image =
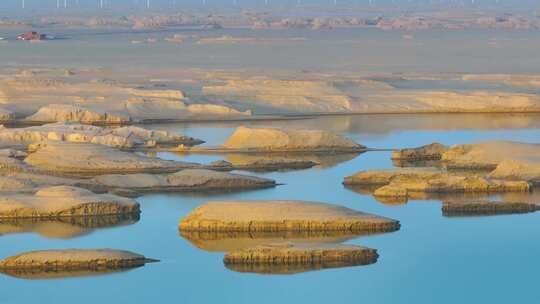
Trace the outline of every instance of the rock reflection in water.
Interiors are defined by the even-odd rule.
[[[78,237],[89,234],[98,229],[110,228],[114,227],[130,225],[138,222],[140,218],[140,214],[127,214],[123,215],[96,216],[88,217],[62,217],[51,219],[44,218],[44,219],[35,218],[29,219],[0,219],[0,235],[24,233],[36,233],[43,237],[53,239],[68,239]]]
[[[260,161],[265,162],[269,162],[281,159],[289,161],[297,160],[314,162],[319,168],[331,168],[341,163],[346,162],[355,158],[361,154],[359,151],[355,153],[231,153],[225,155],[225,160],[235,165],[242,165],[254,163]],[[286,170],[288,168],[282,168]]]
[[[117,273],[122,273],[131,271],[137,268],[143,267],[145,265],[135,265],[129,268],[118,269],[106,268],[97,268],[81,270],[69,270],[64,269],[60,270],[48,269],[4,269],[0,270],[0,273],[9,276],[21,279],[30,280],[40,280],[61,279],[81,277],[86,277],[99,276]]]
[[[353,261],[340,261],[304,264],[236,264],[224,263],[225,267],[236,272],[247,273],[270,274],[282,275],[295,274],[306,272],[335,268],[341,268],[359,266],[373,264],[377,262],[377,257],[372,258],[360,259]]]
[[[259,245],[288,242],[295,243],[313,243],[322,244],[320,243],[335,244],[341,243],[363,236],[376,234],[367,232],[361,233],[354,233],[350,231],[329,231],[325,232],[309,231],[292,231],[270,232],[208,232],[184,231],[180,230],[180,235],[196,247],[203,250],[211,252],[227,252],[247,248],[255,247]]]

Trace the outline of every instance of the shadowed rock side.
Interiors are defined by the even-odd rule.
[[[256,231],[245,232],[229,231],[224,232],[218,231],[188,231],[180,230],[180,235],[187,240],[193,245],[200,249],[211,252],[227,252],[240,249],[249,248],[261,245],[287,242],[294,243],[319,244],[323,243],[336,244],[341,243],[362,236],[376,234],[371,232],[335,231],[278,231],[274,232]]]
[[[0,219],[13,218],[50,218],[107,215],[114,215],[121,214],[140,213],[139,204],[130,199],[108,194],[96,194],[84,189],[66,186],[57,186],[55,187],[43,188],[39,190],[34,194],[6,194],[0,197]]]
[[[485,193],[514,192],[530,192],[532,187],[527,181],[508,181],[492,179],[473,174],[461,174],[429,169],[402,169],[390,171],[364,171],[345,178],[344,183],[347,186],[376,186],[373,195],[377,197],[402,198],[403,200],[414,197],[415,193],[472,193],[470,192]]]
[[[48,142],[35,147],[37,150],[29,155],[25,160],[25,162],[42,170],[60,174],[69,174],[94,175],[116,173],[162,173],[175,172],[182,169],[199,167],[199,164],[149,158],[137,154],[120,151],[101,145],[82,143]]]
[[[415,148],[405,149],[398,150],[393,152],[391,156],[392,160],[415,161],[440,160],[443,153],[449,149],[449,147],[438,143],[435,143]]]
[[[239,158],[234,159],[235,163],[221,160],[215,161],[210,164],[210,169],[226,171],[231,170],[243,170],[255,172],[262,172],[283,171],[307,169],[317,165],[313,162],[308,160],[300,160],[279,158],[275,159],[270,157],[268,158],[259,158],[255,156],[248,159]],[[237,161],[240,159],[240,162]]]
[[[283,231],[357,231],[388,232],[398,230],[400,226],[398,221],[357,211],[339,206],[321,203],[297,201],[218,201],[207,203],[194,209],[189,215],[180,221],[179,227],[181,231],[218,231],[223,232],[230,231],[241,232],[264,231],[268,232]]]
[[[448,168],[483,169],[494,170],[502,161],[529,157],[538,157],[540,154],[540,144],[531,144],[507,141],[494,141],[482,143],[463,145],[457,145],[442,154],[442,160]]]
[[[531,213],[540,210],[540,206],[536,204],[520,202],[502,202],[480,201],[475,201],[471,202],[444,202],[442,208],[443,215],[448,217],[471,216],[488,216],[493,215],[516,214]]]
[[[8,122],[12,121],[16,118],[14,113],[8,110],[0,108],[0,122]]]
[[[67,249],[65,250],[52,250],[36,251],[25,253],[10,257],[0,261],[0,272],[9,275],[21,278],[30,279],[44,279],[103,274],[119,270],[143,266],[145,263],[156,262],[141,255],[126,251],[107,249]]]
[[[222,146],[214,147],[195,147],[184,150],[187,152],[340,152],[347,153],[365,151],[367,148],[346,138],[325,131],[315,130],[286,130],[270,128],[258,128],[238,127]]]
[[[151,174],[105,175],[96,176],[92,181],[96,184],[108,190],[127,190],[136,194],[140,194],[150,192],[182,192],[212,190],[234,190],[251,189],[273,187],[277,185],[274,180],[267,179],[244,175],[227,173],[201,169],[188,169],[170,174],[161,174],[155,175]]]
[[[83,125],[76,123],[54,123],[45,125],[23,128],[9,128],[0,127],[0,146],[11,147],[20,147],[25,148],[29,144],[49,141],[60,141],[80,143],[89,143],[105,145],[117,148],[128,149],[139,147],[153,147],[159,145],[179,145],[177,144],[189,145],[200,144],[202,141],[190,137],[172,134],[168,132],[164,131],[147,130],[139,127],[131,126],[108,129],[96,126],[88,125]]]
[[[69,239],[89,234],[98,229],[110,228],[130,225],[139,221],[140,217],[139,213],[130,213],[128,214],[98,216],[72,217],[44,218],[0,219],[0,235],[27,233],[36,233],[43,237],[51,239]]]
[[[227,268],[241,272],[251,272],[273,274],[289,274],[313,270],[318,270],[328,268],[346,267],[371,264],[377,261],[378,255],[375,249],[351,245],[333,244],[296,244],[287,243],[283,244],[277,244],[263,245],[251,248],[232,251],[226,254],[224,258],[224,262]]]

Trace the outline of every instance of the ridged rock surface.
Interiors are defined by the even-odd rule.
[[[365,147],[343,137],[325,131],[315,130],[286,130],[267,128],[258,128],[238,127],[222,146],[227,149],[274,151],[346,151],[348,152],[365,150]]]
[[[181,231],[307,231],[364,231],[383,232],[399,230],[399,221],[357,211],[339,206],[321,203],[298,201],[217,201],[207,203],[194,209],[189,215],[180,221],[179,227]]]
[[[448,167],[452,168],[481,169],[487,169],[492,170],[496,168],[498,164],[505,160],[509,160],[526,157],[538,157],[540,154],[540,144],[533,144],[505,141],[493,141],[484,143],[461,145],[457,145],[452,147],[442,155],[442,159]]]
[[[132,120],[127,116],[113,114],[103,111],[95,110],[79,106],[64,104],[51,104],[41,108],[34,114],[26,118],[27,121],[40,122],[66,122],[71,121],[92,124],[119,124],[128,123]]]
[[[85,174],[95,175],[113,173],[130,173],[153,172],[157,173],[174,172],[187,168],[194,168],[199,166],[198,164],[164,160],[151,158],[132,153],[120,151],[101,145],[82,143],[48,142],[37,147],[37,151],[30,154],[25,160],[26,163],[43,170],[47,170],[58,173]]]
[[[276,185],[275,181],[251,176],[200,169],[186,169],[184,170],[170,174],[153,174],[103,175],[98,176],[93,179],[97,184],[110,189],[120,188],[138,192],[180,191],[207,190],[228,190],[258,188],[272,187]]]
[[[224,264],[229,265],[307,265],[311,268],[319,269],[363,265],[371,264],[376,262],[378,257],[377,250],[365,247],[351,245],[333,244],[301,244],[285,243],[283,244],[273,244],[238,250],[227,253],[224,258]],[[249,268],[239,268],[239,270],[249,271]],[[267,267],[269,274],[272,267]],[[252,268],[253,271],[258,268]]]
[[[112,215],[117,214],[140,213],[139,204],[130,199],[108,194],[96,194],[84,189],[66,186],[56,186],[38,190],[35,194],[9,194],[3,195],[0,199],[0,218],[48,218],[78,216]]]
[[[540,210],[540,206],[536,204],[517,202],[501,202],[479,201],[474,201],[472,202],[444,202],[442,208],[442,212],[444,216],[483,216],[509,214],[518,214],[535,212]]]

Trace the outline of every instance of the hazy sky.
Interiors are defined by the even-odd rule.
[[[175,2],[177,7],[186,7],[201,6],[205,1],[207,6],[230,6],[236,3],[241,6],[249,6],[264,5],[266,1],[273,5],[295,4],[299,1],[303,4],[333,4],[334,0],[149,0],[152,7],[171,7]],[[540,0],[371,0],[375,5],[391,5],[392,3],[402,6],[426,6],[432,3],[452,3],[455,5],[464,5],[471,6],[472,2],[477,6],[494,6],[497,2],[499,6],[514,7],[528,7],[535,8],[540,7]],[[100,1],[104,1],[106,6],[121,7],[131,6],[132,7],[138,6],[144,8],[146,5],[147,0],[67,0],[68,7],[78,5],[82,7],[95,8],[99,6]],[[57,0],[4,0],[0,0],[0,8],[19,8],[24,1],[27,8],[54,8],[57,4]],[[362,4],[368,4],[370,0],[336,0],[339,3]],[[61,7],[66,0],[58,0]]]

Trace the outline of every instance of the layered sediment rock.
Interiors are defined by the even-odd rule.
[[[53,250],[33,251],[6,258],[0,262],[0,272],[16,277],[32,279],[41,279],[88,275],[106,273],[112,270],[118,270],[139,267],[150,262],[155,262],[155,260],[149,259],[141,255],[126,251],[107,249],[67,249],[65,250]]]
[[[92,124],[123,124],[130,123],[131,119],[126,116],[117,115],[102,111],[94,110],[79,106],[64,104],[51,104],[41,108],[34,114],[26,118],[25,120],[35,122],[66,122],[71,121]]]
[[[424,169],[410,170],[401,169],[393,171],[370,171],[360,172],[345,178],[344,184],[350,186],[354,185],[375,186],[374,195],[380,197],[401,197],[405,198],[413,196],[416,193],[484,193],[507,192],[527,192],[531,190],[531,186],[528,182],[522,181],[506,181],[487,178],[473,174],[463,175],[435,170]]]
[[[0,127],[0,146],[26,146],[29,144],[47,141],[64,141],[68,142],[100,144],[113,147],[126,149],[138,147],[161,145],[179,145],[177,144],[189,145],[202,143],[202,141],[186,136],[177,135],[164,131],[155,131],[133,126],[108,129],[96,126],[73,123],[53,123],[40,126],[36,126],[24,128],[9,128]]]
[[[294,201],[224,201],[220,202],[211,202],[198,207],[186,217],[180,221],[179,227],[181,231],[362,231],[385,232],[398,230],[400,226],[398,221],[349,209],[343,207],[321,203]]]
[[[472,202],[444,202],[442,208],[442,212],[444,216],[483,216],[509,214],[519,214],[535,212],[540,210],[540,206],[536,204],[519,202],[501,202],[479,201],[474,201]]]
[[[331,244],[298,244],[286,243],[282,244],[261,245],[256,247],[238,250],[227,253],[224,258],[225,265],[234,270],[249,272],[278,273],[283,272],[283,268],[279,271],[271,266],[296,265],[302,265],[307,266],[304,271],[310,270],[341,267],[364,265],[375,263],[378,257],[377,250],[365,247],[351,245]],[[246,267],[246,265],[252,265],[252,267]],[[267,267],[260,267],[264,265]]]
[[[80,216],[114,215],[121,214],[140,213],[139,204],[130,199],[108,194],[96,194],[84,189],[66,186],[56,186],[40,189],[34,194],[9,194],[3,195],[0,199],[0,218],[52,218]]]
[[[188,169],[170,174],[157,174],[159,175],[145,174],[113,175],[99,175],[92,180],[98,185],[110,190],[120,190],[125,189],[138,194],[148,192],[163,192],[167,191],[174,192],[214,190],[223,190],[227,191],[234,190],[251,189],[271,187],[276,185],[275,181],[267,179],[244,175],[227,173],[201,169]]]
[[[151,158],[132,153],[120,151],[101,145],[82,143],[48,142],[35,147],[38,150],[30,154],[24,161],[29,164],[42,170],[60,174],[70,174],[93,175],[119,173],[160,173],[175,172],[183,169],[201,167],[198,164],[164,160]]]

